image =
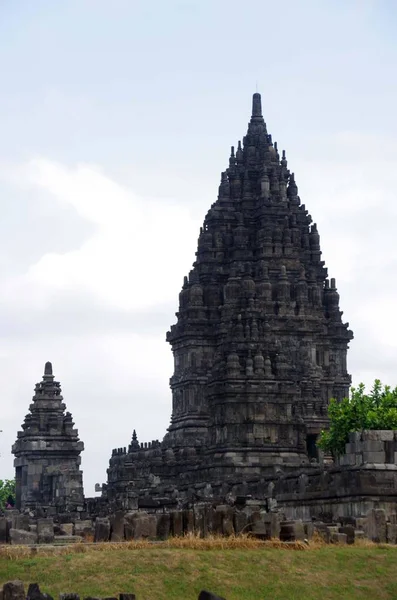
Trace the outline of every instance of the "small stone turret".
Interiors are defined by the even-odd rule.
[[[59,511],[74,510],[83,504],[84,498],[80,455],[84,448],[83,442],[79,441],[78,432],[75,428],[70,412],[65,412],[66,406],[63,402],[60,383],[54,380],[51,362],[46,362],[42,381],[36,384],[32,403],[12,450],[15,457],[14,465],[16,469],[16,504],[18,509],[55,507]]]

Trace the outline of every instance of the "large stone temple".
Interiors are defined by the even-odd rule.
[[[263,120],[260,94],[254,94],[251,117],[245,137],[231,151],[227,169],[222,173],[218,196],[206,216],[199,236],[195,262],[181,289],[176,322],[166,334],[174,355],[174,372],[171,378],[172,400],[171,423],[162,442],[139,443],[135,431],[130,446],[113,450],[105,492],[109,500],[136,494],[185,494],[209,485],[212,489],[225,492],[230,486],[245,493],[259,489],[258,485],[278,472],[291,473],[305,465],[309,468],[319,460],[316,445],[316,437],[327,424],[327,408],[330,397],[340,399],[348,394],[350,379],[346,364],[347,349],[353,334],[342,320],[335,279],[329,279],[321,254],[319,231],[300,199],[294,174],[289,171],[285,151],[280,154]]]

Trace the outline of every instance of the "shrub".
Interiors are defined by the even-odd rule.
[[[321,432],[318,444],[321,449],[327,452],[331,452],[334,456],[344,453],[345,445],[348,441],[350,432],[379,429],[380,430],[397,429],[397,387],[392,390],[389,386],[383,386],[379,380],[375,380],[374,386],[369,394],[365,394],[365,387],[362,383],[356,388],[351,388],[350,397],[346,398],[339,402],[335,399],[331,399],[328,410],[330,425],[329,429]]]

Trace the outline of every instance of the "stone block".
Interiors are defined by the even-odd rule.
[[[280,537],[281,519],[279,513],[261,511],[261,520],[265,523],[268,533],[269,538],[276,539]]]
[[[135,517],[137,513],[135,512],[129,512],[131,513],[126,513],[124,516],[124,536],[127,541],[134,539],[135,527]]]
[[[347,544],[354,544],[355,540],[355,527],[352,525],[345,525],[339,528],[339,533],[346,534],[347,538]]]
[[[110,538],[112,542],[120,542],[124,541],[124,515],[123,511],[116,511],[110,518],[110,523],[111,531]]]
[[[156,515],[152,514],[143,517],[136,520],[136,527],[135,534],[137,538],[141,538],[154,539],[156,538],[157,530],[157,520]]]
[[[77,520],[74,525],[74,535],[81,536],[84,540],[89,541],[94,541],[95,531],[93,523],[89,518],[85,520]]]
[[[74,527],[75,527],[73,523],[64,523],[60,525],[60,535],[63,535],[72,536],[74,531]]]
[[[356,524],[356,530],[360,530],[365,531],[366,529],[367,521],[367,517],[358,517],[357,516],[355,526]]]
[[[303,523],[304,530],[305,534],[305,539],[309,540],[312,539],[314,532],[314,526],[313,522],[309,521]]]
[[[355,533],[355,541],[362,540],[366,538],[365,532],[362,530],[357,530],[356,528]]]
[[[52,518],[41,518],[37,520],[37,526],[38,544],[46,544],[53,543],[54,539],[54,523]]]
[[[20,530],[30,531],[29,522],[29,515],[16,513],[18,514],[12,514],[12,528]]]
[[[78,594],[70,593],[64,593],[59,595],[59,600],[80,600],[80,598]]]
[[[266,539],[270,539],[269,529],[263,521],[255,521],[252,525],[252,527],[250,535],[259,539],[266,540]]]
[[[198,597],[198,600],[225,600],[224,598],[216,595],[208,591],[204,590],[202,591],[201,591]]]
[[[213,518],[212,529],[212,533],[215,535],[222,535],[223,531],[223,514],[222,510],[218,510],[219,508],[218,506],[217,508],[214,512]]]
[[[282,521],[280,525],[280,541],[297,541],[305,539],[305,533],[303,523],[300,519],[296,521]]]
[[[183,534],[183,516],[182,511],[172,511],[171,514],[171,531],[173,536],[176,537],[181,537]]]
[[[384,442],[389,441],[394,441],[394,436],[395,432],[392,430],[380,430],[379,433],[379,439]]]
[[[18,580],[13,580],[15,581],[10,581],[4,584],[2,592],[3,600],[25,600],[25,594],[24,585],[22,581]]]
[[[194,512],[194,523],[195,533],[202,537],[206,537],[208,533],[207,521],[206,516],[206,511],[205,506],[195,505],[193,510]]]
[[[388,519],[391,524],[396,524],[397,526],[397,513],[391,513],[388,518]]]
[[[156,533],[157,538],[163,540],[167,539],[170,535],[171,525],[171,517],[169,513],[165,513],[157,515],[157,535]]]
[[[9,532],[9,526],[8,521],[6,517],[0,517],[0,544],[4,544],[8,542]]]
[[[361,437],[362,441],[379,441],[380,437],[380,431],[382,430],[366,430],[361,433]]]
[[[41,592],[38,583],[34,583],[29,585],[28,591],[27,593],[26,600],[53,600],[53,599],[50,595]]]
[[[108,542],[110,537],[110,522],[108,518],[99,518],[99,517],[95,520],[94,539],[95,542]]]
[[[185,534],[189,534],[194,532],[194,514],[193,510],[189,509],[187,509],[183,511],[183,529]]]
[[[157,534],[157,516],[154,514],[141,513],[135,512],[137,513],[127,513],[125,516],[125,537],[127,540],[144,538],[149,539],[155,539]]]
[[[349,435],[349,442],[352,443],[359,443],[361,440],[361,432],[350,432]]]
[[[333,544],[347,544],[347,535],[343,533],[336,532],[332,532],[330,536],[330,542]]]
[[[367,514],[367,521],[366,530],[368,538],[373,541],[377,543],[386,543],[387,537],[386,518],[386,514],[384,509],[371,509]]]
[[[37,543],[37,533],[33,532],[11,528],[9,533],[10,537],[11,544],[16,545],[29,545]]]
[[[83,542],[83,538],[81,536],[73,535],[72,536],[64,535],[59,536],[55,535],[54,538],[54,545],[68,545]]]
[[[397,544],[397,524],[387,523],[387,532],[386,530],[387,536],[387,543],[393,544]]]
[[[384,464],[386,459],[385,452],[383,451],[373,451],[369,452],[363,451],[363,462],[366,463]]]
[[[365,452],[383,452],[384,450],[384,444],[382,441],[378,440],[366,440],[366,441],[362,443],[362,451]]]
[[[236,511],[234,514],[234,526],[236,534],[247,533],[248,529],[247,524],[248,526],[248,518],[246,513],[242,511]]]
[[[223,535],[228,536],[234,535],[235,531],[234,529],[233,514],[227,514],[223,515],[222,530]]]

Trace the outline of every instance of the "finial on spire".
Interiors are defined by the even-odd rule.
[[[262,116],[261,95],[259,93],[255,93],[253,96],[252,109],[252,117],[262,117]]]
[[[45,363],[44,374],[46,376],[52,376],[53,374],[52,366],[51,362],[47,362]]]

